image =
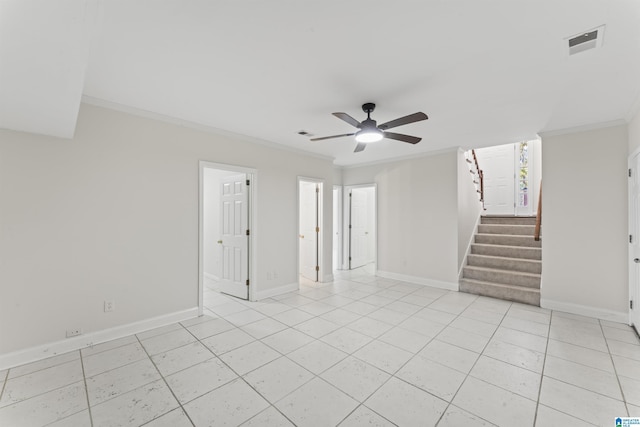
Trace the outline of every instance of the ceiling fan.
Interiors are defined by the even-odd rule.
[[[366,103],[362,105],[363,111],[367,113],[367,117],[364,121],[360,122],[344,112],[331,113],[338,118],[359,129],[357,132],[310,139],[310,141],[317,141],[354,135],[357,142],[354,152],[360,152],[364,150],[367,143],[378,141],[384,138],[392,139],[413,144],[420,142],[422,138],[408,135],[389,132],[387,130],[396,127],[428,119],[426,114],[419,112],[390,121],[382,124],[378,126],[376,121],[371,119],[370,115],[375,109],[375,103]]]

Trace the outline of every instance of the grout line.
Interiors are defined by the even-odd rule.
[[[628,403],[622,386],[620,381],[620,377],[617,370],[609,345],[608,341],[605,336],[605,342],[614,371],[615,376],[617,381],[625,408],[627,412],[628,417],[630,413]],[[602,324],[600,320],[597,321],[599,325],[604,338],[604,330]]]
[[[536,400],[536,407],[534,415],[534,425],[536,425],[540,403],[540,399],[542,388],[544,376],[544,372],[546,367],[546,361],[548,350],[550,338],[550,333],[553,317],[553,311],[551,311],[549,321],[546,344],[544,354],[542,368],[540,375],[540,381],[537,399]]]
[[[89,400],[88,392],[87,379],[85,374],[85,370],[83,357],[81,352],[79,349],[78,351],[80,358],[82,372],[83,378],[84,388],[87,405],[87,408],[90,419],[91,426],[93,427],[94,424],[93,419],[90,401]]]

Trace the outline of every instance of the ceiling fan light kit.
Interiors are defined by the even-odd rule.
[[[355,135],[355,139],[358,144],[353,152],[362,152],[368,143],[379,141],[384,138],[397,140],[413,144],[420,142],[421,138],[413,136],[389,132],[386,130],[396,127],[428,119],[427,115],[421,112],[416,113],[384,123],[378,126],[376,121],[371,119],[370,115],[375,109],[375,103],[366,103],[362,105],[363,111],[367,113],[367,119],[361,122],[359,122],[348,114],[341,112],[332,113],[336,117],[359,129],[359,132],[316,138],[312,138],[311,141],[317,141],[335,138]]]

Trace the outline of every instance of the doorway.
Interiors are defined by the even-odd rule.
[[[640,332],[640,152],[637,152],[629,158],[629,171],[630,175],[629,192],[629,232],[630,236],[629,249],[629,286],[630,284],[629,297],[631,302],[629,308],[629,324],[635,328],[636,332]]]
[[[322,273],[321,269],[322,261],[322,241],[321,224],[323,223],[322,216],[323,181],[310,178],[298,177],[298,202],[299,209],[298,224],[298,254],[299,274],[300,278],[315,282],[321,281]]]
[[[537,204],[537,190],[533,190],[538,184],[541,177],[540,158],[540,140],[532,140],[522,142],[478,149],[476,151],[479,166],[483,173],[484,201],[485,215],[530,216],[534,215]]]
[[[349,270],[355,269],[370,264],[375,263],[376,257],[377,245],[376,188],[375,184],[368,185],[350,186],[345,188],[345,230],[347,230],[345,250],[347,260],[346,264]]]
[[[255,204],[256,170],[207,162],[200,162],[200,173],[199,270],[199,306],[202,311],[204,287],[242,299],[249,300],[252,294],[251,277],[255,261],[252,242],[256,232],[253,213]]]

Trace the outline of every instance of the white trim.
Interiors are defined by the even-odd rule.
[[[300,231],[300,194],[301,182],[314,183],[318,185],[319,191],[317,199],[317,208],[318,214],[317,223],[320,230],[317,237],[317,259],[319,270],[317,273],[318,282],[321,283],[324,276],[325,268],[324,261],[324,241],[325,219],[324,210],[325,184],[325,180],[321,178],[302,176],[298,175],[297,178],[297,205],[298,213],[297,230],[296,234],[299,235]],[[300,237],[297,240],[297,272],[298,278],[301,274],[300,267]]]
[[[189,309],[131,323],[85,334],[75,337],[17,351],[0,355],[0,370],[43,359],[56,355],[92,346],[101,343],[128,336],[155,328],[190,319],[198,316],[198,308],[194,307]]]
[[[548,137],[570,134],[583,132],[600,129],[622,125],[628,124],[626,120],[621,119],[617,120],[588,124],[579,126],[561,129],[557,129],[546,131],[539,132],[538,135],[543,138]]]
[[[173,117],[150,111],[128,106],[110,101],[85,95],[82,95],[82,103],[112,110],[132,115],[175,125],[195,130],[230,138],[241,140],[275,149],[331,161],[333,162],[335,158],[331,156],[324,155],[269,141],[241,134],[186,120]]]
[[[334,275],[332,274],[328,274],[323,277],[323,283],[333,282],[334,280]]]
[[[540,305],[543,308],[594,318],[621,323],[628,324],[628,313],[615,311],[599,308],[564,302],[545,299],[541,298]]]
[[[474,231],[470,237],[462,263],[459,269],[458,276],[459,280],[462,279],[463,271],[464,268],[467,264],[467,259],[470,252],[471,246],[475,241],[475,235],[477,234],[479,225],[482,217],[483,211],[481,207],[474,227]]]
[[[256,292],[256,297],[255,302],[263,299],[269,298],[291,292],[296,291],[300,288],[298,283],[290,283],[292,284],[283,285],[275,288],[264,290],[265,291]]]
[[[454,282],[448,282],[437,280],[407,275],[396,273],[377,270],[375,275],[383,278],[402,281],[410,283],[415,284],[432,287],[454,291],[459,291],[459,284]]]

